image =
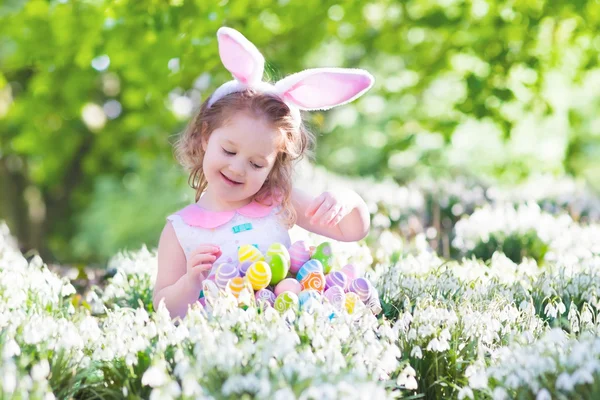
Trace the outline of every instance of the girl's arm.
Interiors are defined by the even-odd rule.
[[[164,298],[165,305],[169,311],[172,318],[179,316],[183,318],[187,313],[188,305],[196,302],[202,289],[202,280],[191,281],[187,275],[186,257],[178,241],[174,230],[170,222],[167,223],[161,234],[158,246],[158,272],[153,294],[153,305],[157,310],[160,300]]]
[[[348,242],[361,240],[368,234],[370,226],[370,215],[366,203],[356,192],[346,189],[341,189],[333,191],[326,191],[316,198],[294,187],[291,198],[292,204],[297,214],[297,225],[307,230],[336,240]]]

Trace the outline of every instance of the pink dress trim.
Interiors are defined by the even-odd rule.
[[[249,218],[259,218],[266,217],[277,204],[277,203],[267,206],[254,201],[236,210],[219,212],[211,211],[201,207],[197,204],[191,204],[179,211],[175,213],[181,216],[184,222],[191,226],[201,227],[207,229],[213,229],[229,222],[237,213]]]

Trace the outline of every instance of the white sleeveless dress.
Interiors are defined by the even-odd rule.
[[[191,204],[167,217],[172,224],[179,242],[183,250],[187,260],[191,252],[201,244],[214,244],[220,247],[222,254],[214,263],[209,275],[214,275],[216,267],[222,262],[237,263],[239,247],[245,244],[255,245],[264,255],[272,243],[280,243],[289,248],[291,244],[288,230],[280,221],[280,216],[276,214],[281,210],[281,205],[265,206],[255,201],[234,211],[215,212],[204,209],[197,204]]]

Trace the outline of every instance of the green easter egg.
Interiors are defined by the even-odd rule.
[[[280,253],[267,254],[267,259],[270,267],[272,275],[270,283],[272,285],[276,285],[287,276],[289,269],[290,264],[288,259],[284,258],[284,256]]]
[[[266,253],[267,258],[273,255],[274,254],[279,254],[286,260],[288,265],[290,264],[290,255],[287,248],[282,244],[280,243],[275,243],[271,244]]]
[[[325,274],[329,273],[332,267],[333,260],[332,247],[329,242],[324,242],[317,246],[314,253],[311,258],[320,261],[323,266],[324,272]]]
[[[299,301],[298,297],[294,292],[287,291],[280,294],[275,301],[274,308],[281,313],[283,313],[289,309],[298,309]]]

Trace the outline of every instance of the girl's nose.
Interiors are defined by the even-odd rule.
[[[245,175],[245,170],[243,164],[241,160],[234,160],[230,163],[229,167],[230,171],[236,175],[242,177]]]

